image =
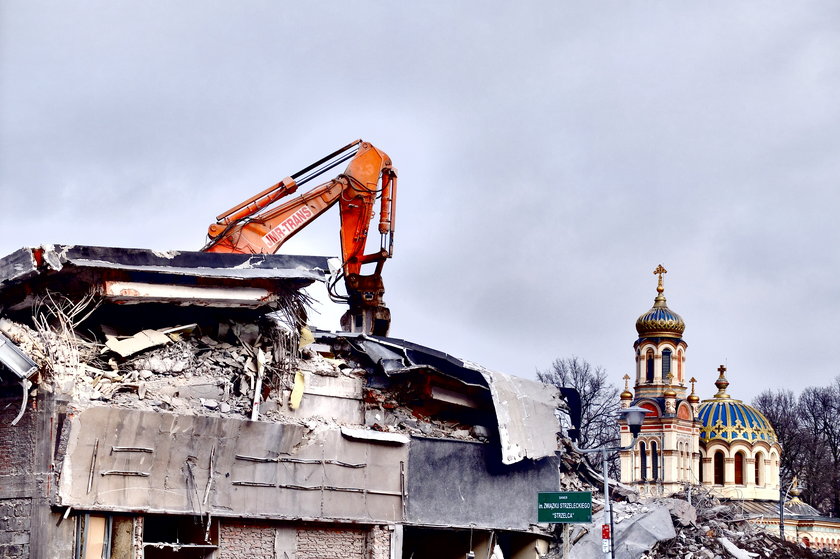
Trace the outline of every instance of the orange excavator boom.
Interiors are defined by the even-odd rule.
[[[384,293],[381,272],[384,261],[393,255],[397,175],[389,156],[368,143],[358,139],[244,201],[218,216],[208,230],[208,242],[202,250],[209,252],[250,253],[275,253],[287,241],[335,204],[339,203],[342,268],[350,309],[342,319],[342,326],[349,331],[386,335],[390,324],[390,312],[381,300]],[[292,199],[279,203],[283,199],[295,193],[301,185],[348,160],[344,173]],[[379,224],[380,246],[378,251],[365,254],[367,239],[377,198],[381,199]],[[361,275],[362,265],[372,263],[377,266],[371,275]]]

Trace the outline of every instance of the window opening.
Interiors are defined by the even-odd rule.
[[[659,470],[657,446],[656,442],[651,442],[651,452],[652,474],[652,480],[659,480]]]
[[[714,485],[724,485],[724,458],[722,452],[715,452],[713,460],[713,467]]]
[[[639,443],[640,464],[641,470],[640,475],[640,479],[644,482],[647,478],[647,453],[646,446],[644,442]]]
[[[671,357],[672,353],[670,349],[665,349],[662,353],[662,375],[663,379],[667,379],[667,375],[671,372]]]

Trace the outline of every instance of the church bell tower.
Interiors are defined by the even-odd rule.
[[[638,485],[641,495],[668,495],[678,491],[685,483],[697,483],[697,466],[699,454],[699,427],[695,419],[699,400],[694,391],[695,379],[691,378],[691,393],[687,395],[685,360],[687,345],[682,336],[686,326],[682,317],[668,307],[664,293],[664,275],[668,271],[660,264],[653,272],[659,277],[653,307],[636,320],[637,338],[634,344],[635,356],[635,376],[634,393],[629,390],[630,376],[625,376],[625,389],[621,394],[621,407],[639,406],[649,411],[633,449],[621,453],[621,482]],[[624,447],[632,442],[632,437],[626,425],[621,424],[621,443]]]

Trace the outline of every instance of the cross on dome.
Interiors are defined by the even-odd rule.
[[[666,274],[667,272],[663,265],[659,264],[653,273],[659,276],[658,281],[657,292],[660,294],[664,292],[663,274]]]

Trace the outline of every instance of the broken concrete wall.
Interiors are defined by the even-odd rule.
[[[407,521],[418,524],[487,527],[527,530],[536,520],[537,492],[556,491],[559,483],[557,460],[553,457],[535,461],[526,460],[512,465],[503,464],[496,445],[413,437],[409,455],[409,471]]]
[[[201,416],[189,416],[101,407],[82,410],[69,424],[67,456],[61,471],[59,504],[85,510],[142,511],[197,515],[317,519],[340,518],[363,520],[399,521],[402,517],[404,463],[409,459],[406,445],[348,439],[337,429],[316,423],[310,429],[300,425],[257,422]]]
[[[320,417],[343,424],[358,425],[364,424],[363,393],[365,384],[364,373],[354,375],[341,372],[336,368],[326,371],[321,368],[312,367],[316,370],[302,371],[302,396],[299,406],[293,410],[289,409],[284,412],[296,418]],[[267,409],[264,405],[261,409]]]

